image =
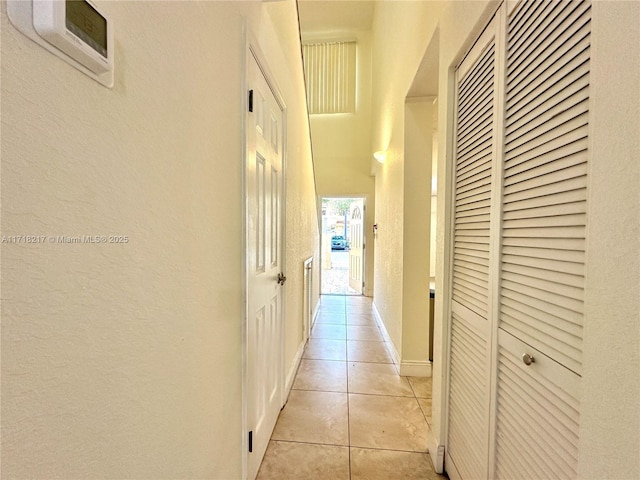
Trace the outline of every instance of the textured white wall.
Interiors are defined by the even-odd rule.
[[[402,363],[415,362],[423,367],[429,361],[429,307],[431,194],[433,118],[433,98],[420,100],[408,99],[405,105],[404,137],[404,185],[403,236],[402,333]],[[429,371],[422,367],[424,373]]]
[[[116,27],[116,81],[113,90],[106,89],[20,35],[8,21],[2,4],[2,139],[2,235],[127,235],[126,244],[2,244],[2,478],[240,478],[242,469],[242,333],[243,329],[242,234],[242,112],[244,54],[243,15],[266,55],[278,63],[277,79],[289,104],[289,178],[287,219],[295,241],[286,246],[291,265],[317,252],[317,227],[308,216],[316,210],[308,140],[300,95],[299,58],[282,52],[277,32],[286,31],[291,39],[294,2],[272,7],[255,2],[101,2]],[[302,286],[293,278],[287,285],[287,309],[296,317]],[[272,21],[265,10],[290,9]],[[287,342],[287,359],[296,347]]]
[[[404,184],[406,176],[404,161],[404,141],[405,99],[435,27],[434,18],[441,5],[431,2],[379,2],[374,12],[372,43],[373,70],[372,75],[372,148],[388,148],[388,156],[384,165],[375,165],[376,219],[378,226],[375,257],[375,287],[374,300],[397,351],[403,357],[402,329],[403,309],[403,251],[405,231],[405,197]],[[428,242],[425,250],[428,255]]]
[[[591,137],[587,263],[583,352],[584,364],[581,412],[579,476],[586,479],[611,479],[630,480],[640,478],[640,180],[640,33],[640,2],[594,2],[592,23],[590,133]]]

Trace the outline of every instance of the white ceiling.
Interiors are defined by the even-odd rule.
[[[370,30],[372,25],[374,2],[369,0],[298,0],[300,16],[301,30],[303,34],[310,33],[317,33],[337,31],[347,31]]]

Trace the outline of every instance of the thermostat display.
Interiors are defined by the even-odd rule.
[[[86,1],[70,0],[66,0],[66,28],[73,33],[88,45],[107,59],[108,48],[107,37],[107,21],[99,12]]]
[[[7,0],[7,12],[11,23],[29,38],[84,73],[107,87],[112,87],[114,82],[114,49],[113,26],[107,15],[91,0]]]

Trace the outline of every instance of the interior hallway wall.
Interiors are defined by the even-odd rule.
[[[387,159],[383,165],[374,163],[376,200],[376,222],[378,226],[375,257],[376,268],[374,301],[399,356],[403,358],[403,323],[404,256],[406,209],[405,179],[410,175],[410,171],[405,172],[405,100],[436,26],[436,19],[442,5],[438,2],[379,2],[374,13],[372,48],[373,67],[372,76],[372,149],[385,144],[388,152]],[[428,303],[428,286],[429,268],[427,263],[425,274],[427,284],[423,294]],[[428,255],[429,247],[427,241],[424,252]],[[413,284],[406,287],[412,290],[417,285]],[[415,282],[414,278],[405,278],[409,282]],[[429,189],[428,179],[424,191]],[[410,251],[405,260],[410,261]],[[424,315],[428,319],[428,308]],[[410,205],[408,212],[414,211]]]
[[[400,371],[401,375],[431,375],[431,365],[429,361],[429,325],[430,241],[433,119],[434,109],[433,98],[407,98],[405,105],[403,158],[404,176],[403,183],[404,207],[402,213],[403,221],[402,256],[403,261],[402,298],[402,338]]]
[[[318,253],[315,196],[294,2],[100,2],[116,29],[115,87],[106,89],[24,37],[9,23],[3,2],[1,21],[1,96],[2,130],[1,144],[2,234],[54,237],[43,244],[2,244],[2,476],[8,478],[189,478],[236,479],[242,476],[243,439],[242,399],[244,307],[243,302],[243,150],[245,23],[264,53],[287,104],[288,138],[287,226],[291,240],[286,242],[288,267],[286,363],[290,366],[299,347],[293,331],[300,328],[303,259]],[[85,235],[122,235],[128,242],[117,244],[63,243],[57,236],[74,237]]]

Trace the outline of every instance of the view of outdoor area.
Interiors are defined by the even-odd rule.
[[[351,252],[351,244],[353,237],[351,217],[355,208],[362,205],[362,199],[350,198],[330,198],[324,197],[322,201],[322,250],[321,254],[322,272],[322,279],[321,290],[323,294],[358,295],[362,293],[361,280],[357,281],[359,289],[353,288],[353,279],[350,287],[350,265],[352,266],[352,276],[356,275],[353,268],[362,268],[361,262],[350,262]],[[362,279],[362,271],[357,275],[358,279]],[[362,226],[361,220],[359,226],[360,230]]]

